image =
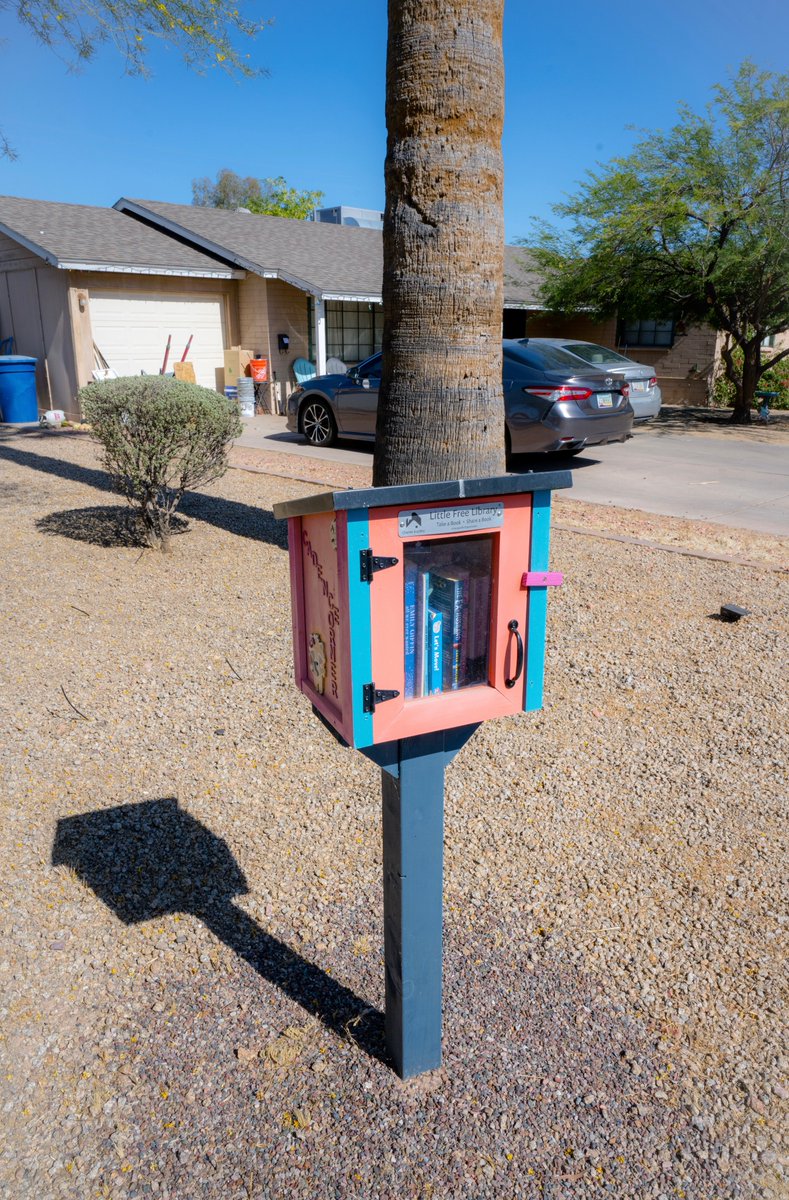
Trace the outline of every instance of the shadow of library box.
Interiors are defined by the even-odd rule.
[[[561,583],[561,576],[548,570],[551,491],[572,486],[571,472],[564,470],[468,480],[325,493],[275,505],[274,516],[288,519],[296,683],[319,715],[346,743],[359,749],[477,724],[487,719],[542,707],[548,587]]]

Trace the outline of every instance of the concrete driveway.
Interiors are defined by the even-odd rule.
[[[746,438],[730,439],[703,435],[661,434],[647,429],[638,432],[628,444],[599,447],[574,459],[574,498],[600,504],[608,504],[653,513],[734,526],[768,534],[789,535],[789,444],[749,443]]]
[[[706,428],[704,423],[681,422],[677,415],[670,413],[664,420],[637,428],[629,443],[596,448],[573,458],[558,455],[551,457],[551,466],[566,465],[574,470],[574,499],[748,529],[766,534],[789,535],[789,433],[780,426],[766,429],[742,430],[719,424]],[[330,449],[315,449],[285,429],[285,417],[261,416],[245,423],[245,430],[237,445],[321,460],[371,467],[372,445],[348,442]],[[514,465],[523,470],[545,468],[547,456],[522,456]]]

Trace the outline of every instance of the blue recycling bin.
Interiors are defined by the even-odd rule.
[[[34,422],[38,421],[38,408],[35,377],[36,359],[32,357],[17,355],[0,356],[0,420],[12,424]]]

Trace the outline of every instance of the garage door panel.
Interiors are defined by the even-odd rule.
[[[216,388],[216,370],[223,367],[224,335],[224,305],[222,296],[193,297],[184,295],[131,294],[121,291],[90,291],[90,308],[93,339],[109,365],[119,375],[158,374],[163,361],[168,335],[172,336],[168,369],[181,358],[189,337],[194,335],[187,359],[194,365],[197,382],[206,387]]]

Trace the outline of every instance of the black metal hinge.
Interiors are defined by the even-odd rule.
[[[360,551],[360,578],[362,582],[371,582],[373,577],[374,572],[390,568],[396,565],[399,561],[397,557],[385,557],[373,555],[371,547]]]
[[[363,711],[366,713],[374,713],[377,704],[391,700],[399,696],[399,690],[386,690],[376,689],[374,683],[370,683],[363,685]]]

